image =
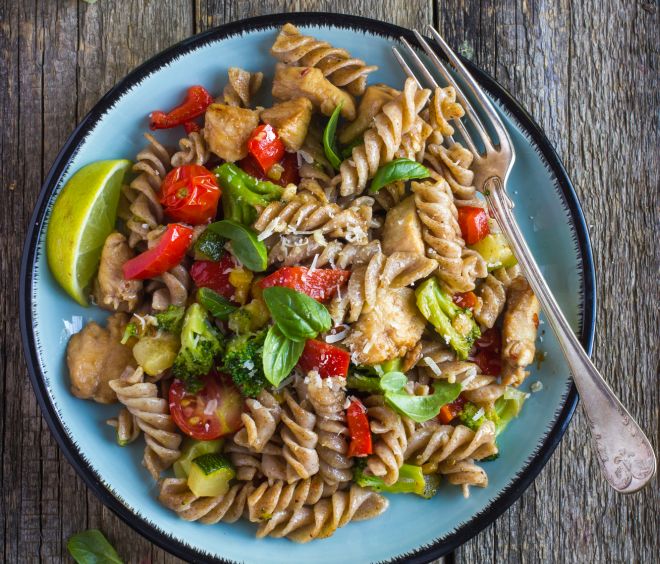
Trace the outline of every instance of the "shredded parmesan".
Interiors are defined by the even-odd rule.
[[[461,383],[464,391],[470,383],[476,378],[476,374],[472,374],[462,380]]]
[[[530,387],[531,392],[538,392],[542,390],[543,389],[543,385],[541,381],[539,381],[532,383],[532,385]]]
[[[308,273],[312,273],[316,268],[316,266],[319,256],[318,252],[314,257],[309,269]]]
[[[426,364],[433,372],[436,376],[441,376],[442,372],[441,370],[435,361],[430,357],[427,356],[423,358],[423,359]]]
[[[82,316],[75,315],[71,317],[71,321],[63,320],[64,325],[67,336],[71,336],[81,331],[83,324],[83,320]]]
[[[206,405],[204,409],[204,414],[207,415],[213,415],[215,412],[218,406],[218,401],[216,398],[212,398],[214,399],[209,400]]]
[[[257,237],[258,241],[263,241],[272,235],[273,233],[281,231],[281,225],[283,221],[281,217],[277,217],[270,222],[266,227]]]
[[[473,421],[476,421],[482,417],[485,413],[485,411],[483,407],[479,409],[472,418]]]
[[[317,229],[317,230],[313,231],[312,234],[314,241],[319,245],[324,247],[328,245],[328,244],[324,236],[321,231]]]
[[[347,336],[349,328],[347,328],[336,333],[328,335],[325,338],[326,343],[332,344],[341,341]]]
[[[370,351],[373,345],[372,341],[368,341],[364,347],[363,349],[363,353],[366,354]]]

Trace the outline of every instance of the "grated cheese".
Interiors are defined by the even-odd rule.
[[[318,230],[313,231],[312,234],[314,241],[319,245],[324,247],[328,245],[328,244],[323,234],[320,230],[316,229]]]
[[[315,254],[312,262],[309,268],[309,269],[308,273],[312,273],[316,268],[316,266],[319,256],[318,252],[317,254]]]
[[[373,345],[372,341],[368,341],[364,347],[363,349],[363,353],[366,354],[370,351]]]
[[[349,330],[347,326],[345,329],[336,333],[328,335],[325,338],[326,343],[332,344],[340,341],[344,339],[347,335]]]
[[[530,387],[531,392],[538,392],[542,390],[543,389],[543,385],[541,381],[537,381],[533,383],[532,384]]]
[[[441,370],[435,361],[430,357],[427,356],[423,358],[423,359],[426,364],[433,372],[436,376],[441,376],[442,372]]]
[[[464,391],[471,381],[472,382],[476,377],[476,374],[472,374],[470,375],[461,381],[461,383]]]
[[[207,415],[213,415],[215,412],[218,406],[218,399],[214,398],[207,402],[207,403],[204,409],[204,414]]]
[[[483,407],[479,409],[472,418],[473,421],[476,421],[482,417],[485,413],[485,411]]]
[[[71,321],[63,320],[64,325],[67,336],[71,336],[77,333],[82,330],[83,320],[82,316],[75,315],[71,317]]]

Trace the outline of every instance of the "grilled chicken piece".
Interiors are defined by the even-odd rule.
[[[378,294],[375,307],[367,312],[363,311],[343,344],[348,347],[352,354],[352,359],[355,364],[367,364],[371,365],[380,363],[403,356],[418,343],[422,335],[426,322],[416,306],[414,290],[405,287],[396,289],[388,288],[381,288]]]
[[[521,276],[512,281],[507,291],[506,309],[503,317],[502,332],[502,384],[517,386],[522,383],[529,373],[523,370],[533,362],[535,354],[535,343],[539,321],[538,316],[541,306],[525,278]]]
[[[263,80],[263,72],[252,73],[236,67],[230,67],[228,71],[228,83],[223,90],[223,100],[225,104],[232,106],[238,106],[249,107],[251,104],[251,98],[259,89]]]
[[[384,254],[389,255],[397,251],[406,252],[410,252],[424,255],[425,251],[425,247],[423,239],[421,223],[417,214],[414,197],[410,196],[389,210],[386,216],[382,237],[382,247]]]
[[[293,152],[298,151],[302,146],[307,134],[312,114],[313,107],[310,100],[303,97],[293,99],[276,104],[271,108],[262,111],[260,117],[263,122],[272,125],[277,131],[288,152]]]
[[[127,239],[121,233],[113,232],[106,238],[102,252],[99,269],[94,288],[94,295],[96,302],[100,307],[112,311],[133,312],[138,303],[143,287],[143,280],[125,280],[123,274],[122,267],[125,262],[134,257],[135,253],[129,246]]]
[[[341,115],[348,120],[354,120],[356,113],[355,103],[351,95],[335,86],[323,76],[322,72],[319,68],[287,66],[278,62],[272,88],[272,95],[276,98],[283,100],[289,100],[301,97],[305,97],[326,116],[330,116],[337,106],[342,103]]]
[[[397,96],[400,92],[384,84],[368,86],[360,102],[357,112],[357,117],[353,122],[346,125],[339,133],[338,139],[341,144],[347,145],[364,133],[372,124],[373,119],[380,111],[383,105]]]
[[[71,392],[77,397],[84,399],[91,399],[100,403],[111,403],[116,401],[116,393],[108,386],[109,381],[118,378],[127,366],[135,364],[131,348],[120,343],[125,328],[128,322],[128,316],[122,313],[116,313],[108,318],[107,327],[104,329],[95,322],[89,322],[82,331],[72,336],[67,347],[67,361],[71,382]]]
[[[239,160],[247,156],[247,142],[252,132],[257,126],[259,122],[258,112],[249,109],[217,103],[210,105],[205,114],[204,136],[210,150],[225,161],[232,162]]]

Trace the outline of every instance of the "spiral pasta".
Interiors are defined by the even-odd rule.
[[[486,471],[482,468],[476,465],[473,460],[468,458],[457,462],[447,461],[440,463],[438,469],[440,474],[444,475],[450,484],[462,486],[464,497],[469,497],[469,486],[475,486],[484,488],[488,486],[488,477]]]
[[[354,148],[350,158],[342,162],[340,166],[340,174],[333,181],[340,184],[340,192],[342,196],[348,196],[363,191],[369,179],[373,177],[382,165],[394,159],[401,145],[403,136],[411,130],[417,124],[418,114],[426,103],[430,94],[429,90],[419,88],[414,80],[409,78],[406,82],[402,93],[393,100],[386,103],[375,117],[373,126],[365,132],[362,144]]]
[[[323,379],[317,374],[310,374],[307,389],[307,397],[316,414],[317,418],[315,430],[318,436],[317,450],[319,457],[320,468],[319,473],[327,484],[338,484],[350,481],[352,477],[352,459],[348,457],[348,430],[344,408],[346,400],[345,385],[345,378],[338,377]]]
[[[428,112],[429,123],[433,130],[431,142],[440,146],[446,139],[454,134],[454,128],[449,122],[454,119],[458,119],[464,116],[465,112],[461,104],[456,101],[456,92],[453,87],[449,86],[444,88],[436,87],[430,101]]]
[[[258,92],[263,80],[263,72],[252,73],[236,67],[230,67],[228,71],[228,82],[224,89],[221,101],[230,106],[246,107],[250,107],[252,97]]]
[[[283,443],[282,454],[287,463],[287,481],[291,483],[299,479],[305,479],[311,477],[319,471],[319,456],[316,448],[318,441],[318,435],[314,430],[316,422],[316,417],[313,412],[286,391],[284,395],[286,406],[282,414],[282,429],[280,435]]]
[[[487,266],[483,258],[475,251],[465,248],[457,218],[458,214],[449,185],[444,179],[433,182],[413,182],[412,187],[419,218],[423,225],[423,237],[428,247],[428,255],[438,261],[439,265],[437,275],[452,293],[474,290],[476,278],[487,277]]]
[[[192,285],[191,277],[185,267],[181,265],[177,266],[155,278],[147,285],[146,293],[151,295],[151,305],[153,310],[160,311],[164,311],[171,305],[182,306],[186,305],[190,289]]]
[[[179,144],[180,150],[173,154],[170,161],[172,167],[194,164],[195,165],[205,165],[209,159],[210,153],[203,135],[199,132],[190,132],[187,136],[180,139]]]
[[[133,248],[145,240],[149,232],[159,226],[163,220],[163,208],[159,201],[159,192],[162,181],[170,169],[171,154],[151,134],[145,133],[145,137],[149,142],[148,147],[139,152],[132,170],[139,175],[132,180],[128,186],[124,186],[122,190],[125,200],[120,208],[120,217],[125,220],[130,248]]]
[[[477,288],[475,292],[478,298],[477,304],[473,309],[474,318],[479,322],[482,327],[491,328],[494,326],[495,322],[503,310],[506,299],[506,294],[504,286],[495,276],[489,274]]]
[[[425,162],[430,168],[447,181],[454,197],[454,202],[457,207],[466,206],[483,207],[484,203],[477,197],[476,189],[473,184],[474,174],[470,169],[475,155],[459,143],[454,143],[448,148],[443,145],[432,143],[428,143],[424,157]]]
[[[262,390],[256,399],[248,398],[244,401],[249,412],[244,412],[241,417],[244,427],[237,432],[234,437],[234,442],[238,445],[245,447],[256,452],[261,452],[274,434],[281,417],[281,409],[276,399],[267,390]]]
[[[189,489],[186,479],[168,478],[160,481],[158,499],[164,506],[173,511],[182,519],[189,521],[198,521],[204,524],[214,524],[221,521],[231,523],[240,519],[246,509],[247,498],[254,486],[250,483],[238,483],[232,486],[226,494],[213,497],[198,497]]]
[[[377,66],[367,66],[362,60],[354,58],[345,50],[333,47],[328,43],[309,36],[303,36],[294,25],[287,23],[282,28],[271,48],[271,54],[281,62],[293,65],[319,68],[325,77],[336,86],[344,88],[350,93],[357,96],[362,95],[366,87],[367,75],[376,70]]]
[[[262,460],[263,454],[254,452],[247,447],[236,443],[235,435],[226,441],[224,448],[224,453],[228,455],[236,471],[236,479],[240,481],[250,481],[263,475],[263,462]]]
[[[117,442],[120,446],[124,446],[133,442],[140,436],[140,428],[134,415],[124,407],[122,407],[117,417],[107,420],[106,423],[116,429],[116,433]]]
[[[178,459],[181,454],[179,448],[182,439],[169,413],[168,403],[166,399],[158,397],[158,389],[155,384],[144,382],[144,375],[141,367],[128,374],[124,373],[121,378],[109,382],[111,389],[116,393],[118,400],[135,418],[135,422],[144,434],[146,445],[143,459],[143,463],[154,479],[158,479],[162,471],[168,468]]]
[[[330,536],[339,528],[344,526],[351,521],[357,521],[375,518],[388,508],[388,500],[381,495],[368,489],[352,485],[349,491],[337,491],[329,498],[319,500],[313,505],[305,505],[293,511],[282,511],[274,514],[271,519],[261,525],[257,532],[257,537],[261,538],[265,536],[280,537],[286,537],[293,541],[303,543],[318,538],[326,538]]]
[[[386,484],[391,485],[397,481],[399,474],[399,470],[405,459],[405,454],[408,444],[408,440],[404,424],[401,417],[385,404],[382,396],[374,395],[366,399],[365,403],[372,433],[374,435],[373,452],[367,459],[367,471],[373,475],[382,477]]]

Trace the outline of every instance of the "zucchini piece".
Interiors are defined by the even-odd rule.
[[[187,478],[189,474],[192,462],[196,458],[202,455],[210,453],[217,453],[221,451],[224,443],[223,439],[218,439],[205,441],[192,439],[187,439],[182,450],[182,454],[172,467],[177,478]]]
[[[508,268],[517,264],[517,261],[503,234],[498,232],[492,232],[478,242],[468,247],[475,250],[483,257],[487,264],[489,272],[503,267]]]
[[[199,497],[213,497],[224,495],[229,489],[231,480],[235,477],[236,473],[231,463],[228,458],[217,453],[208,453],[195,458],[192,463],[188,477],[188,486],[193,493]]]

